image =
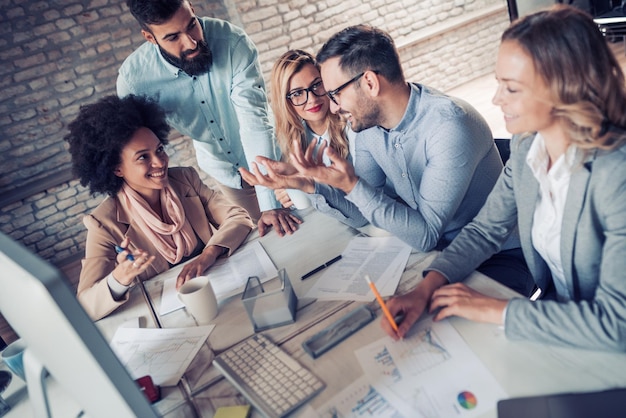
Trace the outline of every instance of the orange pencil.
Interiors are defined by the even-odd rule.
[[[374,283],[370,279],[369,275],[365,275],[365,279],[369,285],[377,300],[384,314],[390,323],[393,329],[398,333],[398,327],[394,319],[385,304],[383,300]]]

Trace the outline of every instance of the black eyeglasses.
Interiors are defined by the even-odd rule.
[[[308,88],[295,90],[286,95],[286,98],[295,106],[300,106],[304,105],[308,102],[309,96],[309,92],[313,93],[317,97],[323,97],[326,93],[322,80],[314,83]]]
[[[339,106],[339,104],[336,99],[335,97],[339,92],[347,87],[347,86],[356,81],[366,73],[362,72],[343,84],[338,87],[335,89],[326,93],[329,98],[337,105]]]

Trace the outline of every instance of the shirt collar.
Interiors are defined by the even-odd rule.
[[[387,132],[391,132],[395,131],[404,132],[410,129],[412,124],[414,123],[415,117],[418,108],[421,95],[421,89],[420,85],[413,83],[408,83],[410,90],[410,95],[406,110],[403,116],[398,125],[388,130],[381,127],[379,127]]]
[[[320,138],[327,141],[327,143],[331,143],[329,141],[330,137],[328,128],[322,135],[319,135],[312,131],[308,125],[304,120],[303,123],[306,133],[307,138],[310,139],[315,139],[319,141]]]
[[[175,78],[177,78],[182,70],[169,62],[164,58],[158,46],[159,45],[154,44],[152,45],[156,50],[156,52],[158,56],[158,58],[162,64],[166,69],[167,72],[171,74]]]
[[[547,170],[549,158],[545,144],[545,140],[541,134],[537,133],[533,142],[527,154],[526,161],[536,178],[540,178],[549,174],[552,177],[557,180],[566,176],[570,176],[575,166],[579,161],[582,155],[576,146],[572,144],[567,148],[565,152],[552,166],[549,173]]]

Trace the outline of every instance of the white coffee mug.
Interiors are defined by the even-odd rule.
[[[218,308],[216,297],[210,282],[208,276],[199,276],[188,281],[181,286],[178,291],[178,297],[185,306],[188,311],[196,320],[199,325],[205,325],[211,322],[217,316]]]
[[[296,209],[305,209],[311,206],[311,203],[307,194],[307,193],[297,189],[285,189],[289,197]]]

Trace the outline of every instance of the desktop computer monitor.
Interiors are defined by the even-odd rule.
[[[28,347],[24,357],[25,368],[29,369],[28,358],[34,359],[33,364],[41,364],[50,375],[89,417],[158,417],[156,413],[142,392],[113,352],[108,343],[80,305],[69,285],[61,272],[4,234],[0,233],[0,311],[12,327]],[[27,371],[27,383],[30,399],[38,417],[44,409],[48,415],[49,410],[38,403],[46,401],[43,386],[34,379],[28,379],[35,373]]]

